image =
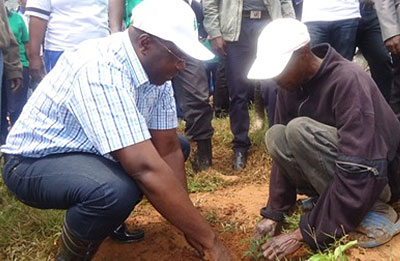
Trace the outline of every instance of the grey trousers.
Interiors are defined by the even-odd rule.
[[[296,188],[299,194],[305,194],[309,196],[317,196],[321,194],[332,181],[335,176],[337,153],[337,145],[338,141],[336,128],[321,123],[307,117],[299,117],[292,120],[286,125],[276,124],[268,131],[265,137],[265,141],[269,152],[274,161],[278,163],[279,167],[283,168],[288,178]],[[383,214],[394,222],[397,220],[397,215],[393,208],[385,203],[390,200],[391,194],[389,185],[386,185],[379,198],[372,209]]]

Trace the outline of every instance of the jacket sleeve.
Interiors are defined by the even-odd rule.
[[[382,32],[382,36],[384,41],[388,40],[390,38],[400,34],[400,25],[399,14],[400,10],[398,10],[399,7],[396,7],[395,1],[400,2],[396,0],[375,0],[375,6],[379,20]]]
[[[220,30],[219,9],[219,0],[204,0],[203,5],[204,19],[203,23],[204,27],[208,34],[211,38],[215,38],[221,36],[222,36],[221,30]]]
[[[4,57],[4,73],[5,77],[9,80],[18,78],[22,78],[22,65],[20,59],[19,46],[9,26],[7,15],[6,11],[2,5],[1,7],[0,14],[3,21],[3,25],[5,26],[5,30],[1,30],[7,34],[3,37],[6,37],[10,39],[10,45],[2,50]]]
[[[372,80],[360,77],[356,74],[344,76],[345,81],[337,82],[338,86],[334,92],[332,103],[332,112],[335,117],[336,125],[338,132],[338,139],[335,175],[333,180],[319,197],[316,205],[311,212],[301,217],[300,226],[303,238],[313,249],[324,248],[334,241],[334,237],[340,237],[356,228],[379,197],[384,188],[388,184],[387,171],[387,158],[389,146],[381,135],[375,130],[384,126],[376,126],[374,104],[381,101],[373,100],[371,90]],[[347,74],[343,71],[339,75]]]
[[[280,0],[281,4],[281,7],[282,17],[287,17],[296,18],[292,2],[291,0]]]
[[[296,189],[290,182],[284,172],[285,170],[279,166],[275,161],[273,163],[270,175],[269,194],[267,206],[261,209],[260,213],[264,218],[268,218],[278,222],[283,221],[285,214],[293,207],[296,202],[297,192],[296,194]],[[294,100],[290,99],[296,96],[288,93],[284,90],[277,88],[277,99],[275,113],[275,122],[273,123],[286,125],[292,118],[291,113],[288,109],[287,104],[293,104]]]

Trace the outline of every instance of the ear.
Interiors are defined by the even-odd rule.
[[[151,47],[152,41],[151,36],[148,34],[144,33],[139,36],[138,43],[139,51],[144,55],[146,55],[148,51]]]

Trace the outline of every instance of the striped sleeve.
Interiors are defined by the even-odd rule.
[[[173,89],[170,80],[164,84],[164,85],[160,91],[159,100],[156,107],[153,111],[151,118],[149,122],[149,129],[158,130],[163,130],[172,129],[176,128],[178,123],[177,118],[176,105],[174,97]]]
[[[25,14],[29,16],[33,16],[38,17],[45,20],[49,20],[50,15],[51,11],[51,0],[28,0],[27,3],[26,8],[26,12]]]
[[[88,138],[100,154],[104,155],[116,150],[150,139],[151,137],[144,118],[139,111],[136,105],[135,98],[129,91],[130,83],[122,69],[112,64],[97,61],[92,64],[84,67],[75,78],[72,89],[72,93],[68,103],[69,110],[79,122]]]

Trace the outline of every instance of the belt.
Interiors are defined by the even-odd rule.
[[[267,11],[259,11],[247,10],[243,10],[242,13],[242,17],[245,18],[256,19],[256,20],[260,19],[264,19],[269,18],[269,15]]]

